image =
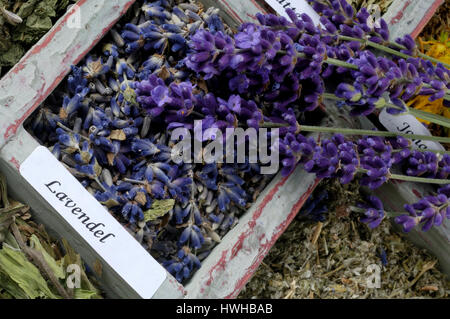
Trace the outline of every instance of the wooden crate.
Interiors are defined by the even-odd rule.
[[[21,164],[39,145],[23,127],[25,120],[39,106],[70,71],[70,65],[78,63],[109,30],[135,1],[111,0],[96,1],[90,0],[80,0],[20,61],[0,82],[0,168],[8,178],[11,194],[32,207],[36,219],[47,226],[51,231],[66,238],[81,255],[88,265],[92,265],[97,259],[103,263],[102,283],[109,296],[124,298],[140,298],[139,294],[123,280],[79,234],[26,182],[19,172]],[[167,278],[153,298],[181,298],[187,295],[193,298],[215,297],[220,298],[235,297],[254,272],[270,248],[295,216],[318,182],[313,176],[299,168],[288,177],[277,175],[260,196],[248,212],[243,215],[236,227],[229,232],[203,263],[201,268],[184,288],[167,272]],[[221,1],[215,2],[204,0],[205,5],[211,4],[222,9],[223,18],[234,27],[245,21],[255,20],[254,14],[262,9],[254,0],[243,5],[238,1]],[[67,22],[80,12],[82,29],[70,29]]]

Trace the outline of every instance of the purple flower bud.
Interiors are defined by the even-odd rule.
[[[380,199],[375,196],[369,196],[364,203],[359,203],[358,206],[367,210],[364,218],[360,218],[360,221],[367,224],[372,229],[378,227],[384,218],[385,216],[383,205]]]

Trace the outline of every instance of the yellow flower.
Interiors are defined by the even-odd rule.
[[[440,115],[444,115],[449,118],[450,118],[450,111],[449,113],[447,109],[443,104],[443,99],[439,99],[432,102],[429,101],[429,96],[428,96],[419,95],[414,98],[408,101],[407,104],[408,106],[412,106],[417,109],[436,114]],[[428,125],[430,122],[418,118],[419,120],[420,121]]]
[[[450,63],[450,40],[448,32],[442,32],[438,40],[432,39],[428,41],[424,41],[419,37],[419,42],[421,51],[429,56],[436,58],[445,63]]]
[[[438,40],[432,39],[428,41],[424,41],[419,37],[420,50],[429,56],[433,57],[445,63],[450,64],[450,40],[448,32],[442,32]],[[416,96],[416,97],[408,101],[407,105],[413,107],[417,109],[436,114],[446,116],[444,117],[450,118],[450,110],[443,105],[443,99],[439,99],[432,102],[429,101],[429,96]],[[430,122],[417,118],[422,122],[428,125],[430,124]]]

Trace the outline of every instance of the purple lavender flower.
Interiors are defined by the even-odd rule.
[[[182,247],[177,253],[176,257],[170,260],[163,261],[163,266],[166,267],[167,271],[173,275],[177,280],[177,281],[181,282],[185,279],[189,278],[194,269],[202,267],[200,261],[198,257],[192,253],[188,247]]]
[[[439,165],[438,158],[436,154],[432,152],[428,152],[412,151],[411,155],[408,160],[408,166],[407,164],[406,174],[412,176],[418,176],[430,178],[434,178],[437,174]]]
[[[366,217],[360,218],[360,221],[367,224],[372,229],[378,227],[382,221],[385,217],[385,213],[384,210],[383,205],[380,199],[375,196],[369,196],[364,203],[359,203],[358,206],[359,207],[366,209],[365,216]]]
[[[179,239],[178,243],[181,245],[187,242],[189,245],[196,249],[201,248],[204,242],[204,238],[202,233],[199,227],[195,225],[191,225],[191,226],[186,227],[183,231]]]
[[[440,226],[445,218],[450,218],[449,197],[445,194],[445,189],[435,196],[427,196],[412,205],[407,204],[403,207],[410,215],[403,215],[396,217],[395,221],[403,226],[404,231],[408,232],[417,225],[422,224],[422,231],[427,231],[434,226]]]
[[[317,145],[313,138],[310,137],[308,138],[300,134],[287,133],[283,139],[278,139],[278,148],[280,153],[282,166],[282,170],[281,171],[283,176],[289,175],[294,169],[299,162],[304,163],[310,159],[313,154],[315,150]]]
[[[205,30],[199,30],[190,38],[189,46],[193,53],[188,56],[185,61],[186,66],[197,72],[201,72],[205,74],[205,79],[208,79],[215,75],[217,75],[227,67],[230,65],[234,50],[234,43],[233,39],[221,32],[218,32],[214,34]]]
[[[398,136],[394,138],[388,138],[387,140],[392,147],[393,148],[392,155],[393,164],[397,164],[401,163],[410,156],[411,152],[409,146],[410,148],[410,141],[404,137]]]
[[[351,107],[350,115],[355,116],[365,116],[371,114],[375,110],[376,106],[380,99],[376,98],[369,97],[364,87],[358,83],[351,85],[347,83],[342,83],[338,85],[335,93],[337,97],[345,99],[344,103]]]
[[[392,147],[386,143],[386,142],[383,138],[374,136],[370,137],[366,136],[358,140],[358,150],[360,158],[360,167],[367,170],[367,171],[360,180],[361,185],[367,186],[372,189],[378,188],[387,181],[390,169],[392,165]]]
[[[338,147],[343,140],[343,137],[340,135],[330,139],[326,139],[323,141],[321,146],[316,146],[313,154],[312,159],[307,162],[304,167],[307,172],[315,173],[318,178],[329,178],[335,176],[339,168],[339,152]]]

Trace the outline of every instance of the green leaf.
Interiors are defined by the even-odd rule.
[[[17,43],[13,43],[6,52],[3,52],[0,56],[0,65],[5,66],[12,66],[18,62],[25,52],[25,50],[21,45]]]
[[[17,13],[22,19],[24,19],[31,15],[35,9],[36,5],[38,2],[38,0],[28,0],[21,5]]]
[[[3,289],[7,292],[7,295],[1,296],[0,299],[3,299],[8,297],[8,295],[16,299],[27,299],[28,297],[22,288],[7,275],[4,273],[2,273],[2,269],[0,267],[0,286],[1,286],[0,290]]]
[[[64,262],[64,266],[66,267],[71,264],[77,264],[77,254],[69,244],[65,238],[62,238],[62,244],[64,249],[66,253],[64,257],[63,258]]]
[[[171,210],[172,210],[175,203],[175,199],[167,199],[165,200],[155,200],[152,205],[150,209],[144,212],[144,219],[146,222],[157,219],[158,217],[162,217],[163,216]]]
[[[74,298],[77,299],[90,299],[93,297],[97,297],[97,292],[95,291],[80,289],[74,289]]]
[[[11,232],[8,231],[8,232],[5,239],[5,243],[6,243],[11,247],[16,250],[20,249],[20,247],[17,242],[14,236]]]
[[[55,260],[44,248],[38,238],[38,237],[33,234],[30,238],[30,244],[31,248],[36,249],[36,250],[41,252],[44,258],[44,259],[49,266],[53,272],[56,278],[63,279],[65,278],[65,274],[64,269],[61,263],[56,261]]]
[[[45,0],[39,2],[36,7],[34,14],[38,15],[42,17],[55,17],[56,15],[55,9],[56,9],[58,0]]]
[[[449,127],[450,129],[450,119],[446,118],[446,117],[431,113],[420,110],[419,109],[409,108],[409,113],[419,118],[445,127]]]
[[[51,298],[53,299],[58,298],[49,288],[46,281],[42,276],[38,268],[28,261],[28,260],[22,251],[13,249],[5,243],[0,251],[0,268],[2,273],[6,275],[22,289],[27,297],[32,299],[40,297]]]

